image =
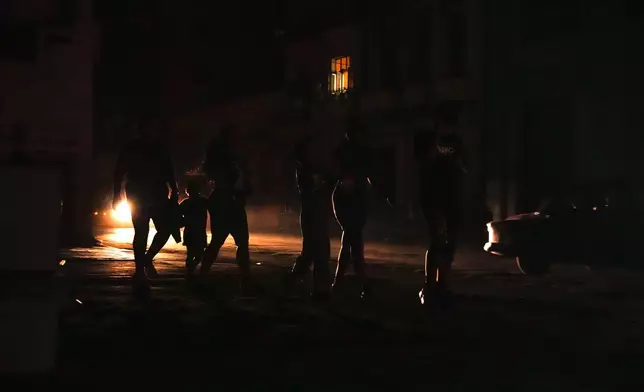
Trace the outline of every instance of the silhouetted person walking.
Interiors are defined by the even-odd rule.
[[[371,161],[370,152],[360,139],[363,129],[357,124],[351,123],[335,153],[338,172],[338,180],[335,186],[332,198],[335,217],[343,232],[333,287],[334,292],[341,288],[348,265],[352,264],[361,286],[361,298],[366,298],[369,294],[365,270],[363,231],[367,221],[368,206],[367,205],[368,187],[372,182],[370,177],[371,171]]]
[[[424,138],[417,138],[416,152],[419,168],[420,202],[427,225],[427,249],[425,257],[425,284],[419,295],[422,305],[430,305],[434,300],[442,307],[451,305],[451,294],[449,288],[449,281],[456,248],[456,232],[460,217],[461,177],[466,172],[462,157],[462,141],[455,133],[458,116],[453,109],[446,107],[439,107],[436,117],[437,132],[433,134],[426,133]]]
[[[186,267],[187,276],[191,278],[197,265],[202,261],[205,249],[207,245],[207,235],[206,231],[208,208],[208,200],[200,194],[198,184],[194,181],[190,181],[186,188],[186,193],[188,198],[183,200],[180,205],[180,209],[183,220],[184,231],[183,236],[183,243],[187,250]]]
[[[330,240],[328,226],[328,219],[331,205],[330,200],[331,191],[330,182],[320,166],[320,162],[314,162],[311,156],[312,138],[307,137],[296,146],[294,153],[296,168],[296,180],[301,201],[300,222],[302,237],[302,251],[295,261],[289,276],[287,283],[290,289],[297,280],[301,280],[313,263],[313,289],[312,296],[316,299],[323,299],[328,296],[329,288],[329,274]]]
[[[207,248],[202,264],[201,273],[207,275],[228,235],[232,236],[237,247],[236,260],[240,268],[242,279],[242,288],[247,290],[250,277],[249,233],[246,213],[245,209],[246,199],[250,192],[249,182],[246,174],[236,155],[236,136],[237,128],[231,125],[227,125],[222,130],[219,136],[213,139],[209,145],[203,166],[203,170],[208,178],[213,184],[213,190],[209,197],[208,208],[210,214],[211,230],[211,241]]]
[[[114,209],[122,199],[122,185],[125,180],[125,193],[130,206],[134,230],[133,249],[136,267],[134,278],[135,283],[147,283],[147,278],[156,276],[157,272],[153,264],[153,259],[166,243],[173,230],[173,225],[168,220],[168,206],[170,201],[175,203],[178,198],[178,190],[170,155],[158,139],[156,131],[151,128],[149,124],[145,124],[139,131],[137,137],[123,149],[118,158],[114,175],[114,184],[113,205]],[[146,251],[150,220],[152,220],[157,231],[148,250]]]

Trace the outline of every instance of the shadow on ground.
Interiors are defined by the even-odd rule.
[[[353,296],[321,305],[309,302],[304,285],[299,296],[287,298],[280,294],[284,267],[268,266],[254,269],[266,292],[254,298],[239,297],[237,269],[230,263],[217,264],[212,275],[199,285],[185,283],[179,268],[169,270],[154,284],[149,299],[133,299],[126,274],[120,275],[82,272],[70,279],[73,295],[61,319],[61,350],[56,385],[61,386],[104,387],[143,382],[149,387],[163,388],[177,381],[184,388],[232,385],[239,389],[273,386],[311,390],[356,386],[383,389],[396,388],[425,389],[432,386],[477,390],[492,388],[519,391],[568,390],[636,390],[642,383],[638,374],[642,351],[641,334],[637,328],[625,329],[623,324],[612,322],[615,314],[605,307],[597,307],[563,298],[556,301],[486,293],[463,293],[457,297],[457,308],[448,314],[421,309],[416,300],[418,273],[411,269],[382,270],[373,280],[375,299],[363,304]],[[508,282],[516,278],[511,274],[500,277]],[[472,278],[463,276],[460,284]]]

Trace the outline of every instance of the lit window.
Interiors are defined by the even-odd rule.
[[[331,67],[329,81],[329,91],[333,94],[340,94],[345,92],[353,86],[352,76],[350,72],[351,60],[349,56],[342,57],[338,57],[331,60]]]

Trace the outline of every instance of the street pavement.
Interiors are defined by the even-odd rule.
[[[644,384],[639,374],[643,361],[644,288],[641,274],[616,269],[596,271],[579,265],[557,266],[548,277],[522,276],[512,261],[487,255],[475,246],[461,249],[457,255],[453,284],[457,297],[456,308],[448,314],[421,309],[416,298],[422,278],[422,246],[367,243],[366,254],[375,299],[361,304],[356,294],[324,305],[312,304],[306,297],[306,281],[295,298],[281,296],[281,281],[300,246],[300,238],[275,234],[251,234],[251,246],[254,274],[266,291],[255,298],[239,297],[233,243],[227,242],[210,276],[198,285],[187,284],[183,278],[183,248],[172,240],[156,261],[160,274],[146,300],[134,299],[128,282],[133,268],[129,244],[132,232],[127,229],[100,229],[97,234],[104,246],[91,249],[73,249],[62,252],[60,274],[66,300],[60,323],[61,339],[57,385],[108,388],[141,382],[150,387],[168,389],[174,383],[187,390],[205,386],[242,389],[275,386],[288,390],[317,390],[333,388],[428,390],[432,386],[453,390],[574,391],[643,390]]]

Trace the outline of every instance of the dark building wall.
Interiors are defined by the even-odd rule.
[[[181,2],[165,0],[155,1],[99,0],[99,18],[105,29],[105,43],[97,74],[97,80],[101,130],[124,117],[135,118],[142,115],[164,118],[164,123],[174,117],[184,115],[221,102],[269,90],[279,89],[283,85],[280,43],[276,35],[279,20],[280,2],[251,4],[247,2],[222,3],[203,0],[188,0]],[[123,131],[114,138],[114,126],[99,137],[117,142],[128,134],[127,127],[119,127]],[[111,144],[107,149],[115,148]]]
[[[92,183],[91,173],[93,154],[93,120],[94,112],[93,89],[94,54],[97,30],[92,17],[92,1],[66,2],[48,0],[4,2],[0,19],[0,31],[7,27],[20,26],[17,30],[30,32],[27,36],[36,37],[35,41],[22,39],[21,34],[9,34],[0,37],[0,132],[3,139],[0,143],[0,155],[10,154],[14,148],[22,149],[28,158],[45,162],[50,161],[65,162],[66,168],[64,175],[63,218],[65,239],[76,244],[90,239],[90,206]],[[24,43],[29,43],[27,53],[10,53],[16,49],[25,49]],[[9,141],[3,136],[10,136]]]
[[[611,179],[625,180],[637,188],[635,169],[638,154],[634,153],[642,123],[633,110],[642,103],[641,89],[632,86],[641,82],[640,60],[628,45],[637,42],[637,24],[624,14],[624,3],[574,2],[534,1],[519,2],[489,2],[485,15],[486,27],[485,78],[485,136],[491,146],[486,162],[492,170],[488,187],[492,196],[489,200],[497,218],[513,213],[534,209],[542,198],[575,184]]]
[[[175,147],[195,145],[195,131],[205,141],[224,119],[243,125],[249,134],[260,134],[262,127],[250,123],[271,124],[276,139],[287,145],[304,132],[315,132],[325,149],[330,149],[342,135],[349,117],[358,117],[370,131],[369,140],[372,144],[401,206],[399,210],[417,216],[416,184],[417,180],[412,152],[413,136],[420,126],[430,126],[432,105],[445,100],[459,101],[463,112],[460,132],[465,142],[471,169],[466,182],[467,216],[473,216],[470,212],[482,208],[482,179],[484,175],[480,149],[481,137],[479,133],[480,91],[480,55],[476,40],[479,34],[478,0],[467,0],[454,7],[455,2],[437,1],[403,2],[379,9],[369,7],[338,26],[335,22],[322,29],[286,31],[284,56],[286,85],[280,98],[261,95],[238,100],[232,105],[213,105],[198,112],[221,113],[204,117],[190,115],[180,116],[187,120],[175,122],[194,125],[173,126],[177,135],[186,135],[185,140],[175,142]],[[328,84],[331,58],[350,55],[354,88],[341,96],[329,96]],[[460,40],[451,39],[449,31],[460,24],[465,30]],[[267,178],[274,174],[268,165],[257,165],[260,178]],[[272,190],[266,185],[266,193],[279,193],[275,182]],[[326,11],[313,7],[321,21]],[[292,173],[288,172],[286,188],[291,189]],[[450,23],[459,12],[463,22]],[[275,153],[288,153],[276,148]],[[200,117],[200,121],[186,119]],[[452,72],[454,67],[463,69]]]
[[[430,125],[432,105],[442,101],[457,101],[462,111],[460,132],[466,144],[471,170],[466,182],[465,203],[469,212],[483,207],[475,207],[476,202],[483,200],[483,168],[480,151],[481,139],[479,132],[480,88],[479,17],[479,1],[437,1],[404,2],[367,14],[342,28],[328,29],[288,46],[286,51],[287,81],[294,75],[307,74],[313,80],[310,84],[321,85],[323,92],[329,72],[329,60],[336,56],[351,55],[355,88],[343,97],[323,97],[312,105],[315,122],[325,117],[337,134],[341,134],[346,123],[347,116],[358,116],[371,132],[370,141],[376,150],[387,151],[393,173],[389,175],[398,200],[411,214],[416,208],[416,177],[412,152],[413,134],[420,127]],[[462,30],[454,37],[456,27]]]

